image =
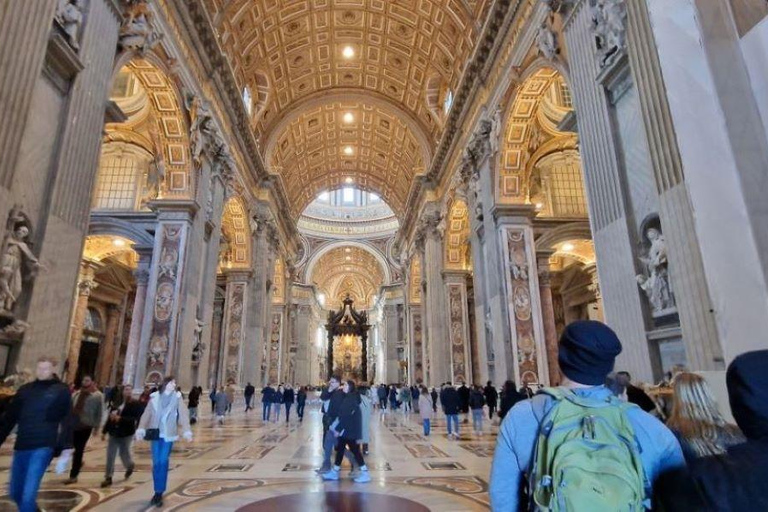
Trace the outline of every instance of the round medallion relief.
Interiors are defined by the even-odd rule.
[[[429,508],[411,500],[395,496],[374,493],[333,491],[335,492],[292,494],[270,498],[252,503],[239,508],[236,512],[305,512],[309,510],[343,512],[351,512],[387,510],[395,510],[399,512],[429,512]]]

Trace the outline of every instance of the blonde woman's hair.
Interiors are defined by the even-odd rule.
[[[728,424],[719,411],[717,402],[709,386],[704,378],[694,373],[681,372],[673,379],[674,393],[673,410],[666,425],[686,441],[698,456],[716,455],[725,453],[728,445],[723,443],[724,439],[737,437],[741,435],[736,427]]]

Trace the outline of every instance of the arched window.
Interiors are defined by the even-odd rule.
[[[92,209],[123,210],[138,210],[142,208],[142,199],[146,194],[147,184],[146,180],[152,155],[142,148],[133,144],[117,143],[111,143],[104,146],[94,189],[92,204]]]

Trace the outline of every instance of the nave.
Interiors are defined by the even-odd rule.
[[[261,403],[246,415],[242,398],[235,403],[223,426],[218,426],[211,415],[210,401],[201,401],[200,420],[193,428],[194,438],[191,443],[177,441],[171,456],[168,489],[162,510],[206,511],[279,512],[396,510],[402,512],[489,510],[488,479],[498,427],[485,422],[483,437],[472,436],[471,423],[459,425],[463,430],[460,441],[448,441],[444,415],[436,415],[429,438],[423,436],[419,415],[412,412],[406,420],[400,412],[382,415],[377,409],[372,415],[370,453],[366,458],[373,480],[367,484],[355,484],[348,477],[348,462],[343,462],[341,482],[323,482],[314,470],[321,465],[322,454],[321,416],[318,404],[308,405],[303,423],[299,423],[292,409],[290,424],[285,425],[284,410],[278,423],[266,423],[261,420]],[[106,443],[94,434],[85,452],[85,464],[77,484],[63,486],[66,474],[56,475],[52,463],[40,491],[38,505],[47,512],[86,511],[130,512],[159,509],[147,506],[152,492],[152,464],[149,442],[134,442],[133,452],[136,471],[128,481],[123,479],[124,468],[117,457],[114,485],[107,489],[99,488],[104,475]],[[0,484],[6,493],[13,444],[7,442],[0,451]],[[17,510],[5,493],[0,500],[0,512]]]

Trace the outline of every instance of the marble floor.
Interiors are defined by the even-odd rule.
[[[488,480],[497,427],[486,422],[484,436],[473,436],[470,424],[462,424],[462,438],[449,441],[443,416],[434,421],[432,435],[424,438],[418,415],[384,414],[376,411],[372,417],[370,455],[366,458],[373,480],[367,484],[356,484],[347,478],[345,469],[341,482],[323,482],[313,471],[322,462],[320,413],[317,405],[308,406],[303,424],[292,418],[290,423],[262,423],[260,408],[246,414],[238,404],[223,426],[214,425],[208,403],[204,403],[200,422],[193,427],[194,439],[192,443],[178,442],[174,448],[163,510],[206,511],[355,511],[395,510],[401,512],[434,510],[442,512],[489,510]],[[47,512],[80,511],[86,510],[120,512],[152,510],[147,502],[152,495],[151,458],[148,442],[134,444],[135,473],[128,481],[124,480],[122,467],[118,459],[113,487],[100,489],[104,469],[105,443],[98,437],[92,437],[85,455],[85,466],[77,484],[65,487],[62,482],[66,476],[53,474],[53,463],[44,480],[38,503]],[[0,449],[0,481],[4,494],[0,499],[0,512],[16,510],[5,493],[10,467],[12,438]]]

